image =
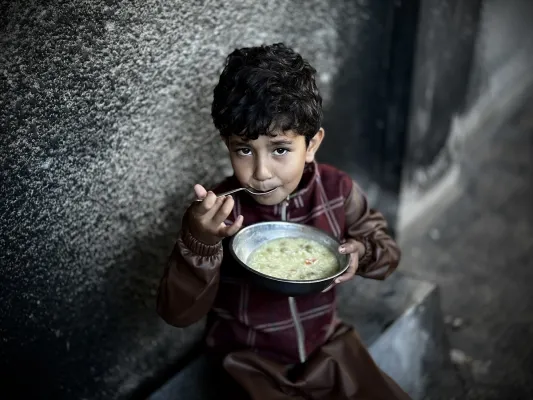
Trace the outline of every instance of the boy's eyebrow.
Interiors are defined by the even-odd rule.
[[[289,145],[293,144],[292,140],[288,139],[274,139],[269,142],[270,145]],[[230,141],[234,145],[241,145],[248,146],[250,145],[249,141],[247,141],[240,139],[235,139]]]
[[[249,143],[243,140],[239,139],[233,139],[235,140],[231,140],[230,143],[236,145],[249,145]]]
[[[275,145],[291,145],[293,142],[291,140],[287,139],[275,139],[270,141],[270,144]]]

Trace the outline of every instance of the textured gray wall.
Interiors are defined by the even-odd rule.
[[[331,95],[331,84],[345,56],[339,40],[353,48],[360,22],[369,19],[364,11],[365,1],[278,0],[266,1],[143,1],[114,3],[109,1],[78,0],[66,2],[57,0],[46,2],[5,1],[0,6],[0,180],[2,200],[0,204],[0,257],[2,288],[0,295],[0,359],[2,388],[18,386],[20,395],[32,391],[46,398],[113,398],[131,394],[139,384],[158,374],[182,356],[201,332],[201,325],[183,331],[167,327],[153,312],[156,286],[180,223],[180,217],[196,181],[208,185],[224,176],[229,167],[209,116],[211,94],[225,55],[235,47],[283,41],[301,51],[320,71],[320,84],[328,107]]]

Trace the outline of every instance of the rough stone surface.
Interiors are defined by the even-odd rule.
[[[0,365],[3,384],[20,389],[20,398],[35,393],[53,398],[118,398],[131,395],[142,383],[159,374],[183,356],[202,333],[202,323],[185,330],[169,329],[154,313],[155,289],[178,228],[182,211],[191,197],[191,186],[198,181],[209,185],[228,172],[228,164],[209,117],[211,93],[225,56],[235,47],[282,41],[298,49],[316,66],[326,107],[331,104],[332,84],[346,55],[345,48],[355,49],[361,23],[381,27],[383,22],[371,20],[366,1],[165,1],[121,2],[77,0],[68,2],[56,0],[48,2],[30,1],[4,1],[0,5],[0,180],[2,201],[0,205],[0,261],[2,277],[0,320]],[[28,386],[26,376],[34,377]]]

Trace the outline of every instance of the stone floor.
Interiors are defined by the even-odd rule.
[[[519,112],[506,122],[482,133],[470,140],[465,150],[468,157],[461,161],[461,177],[458,185],[463,193],[442,214],[427,217],[432,223],[412,227],[401,235],[400,242],[404,251],[401,269],[409,275],[437,283],[440,287],[442,305],[452,349],[451,356],[462,378],[467,399],[533,399],[533,230],[533,101],[529,100]]]

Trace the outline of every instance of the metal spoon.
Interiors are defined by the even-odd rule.
[[[241,188],[234,189],[229,191],[218,194],[217,197],[219,197],[229,195],[243,190],[251,194],[260,196],[261,195],[265,195],[270,193],[277,189],[277,187],[267,191],[260,191],[250,188],[241,187]],[[199,202],[203,200],[204,199],[196,199],[197,202]]]

